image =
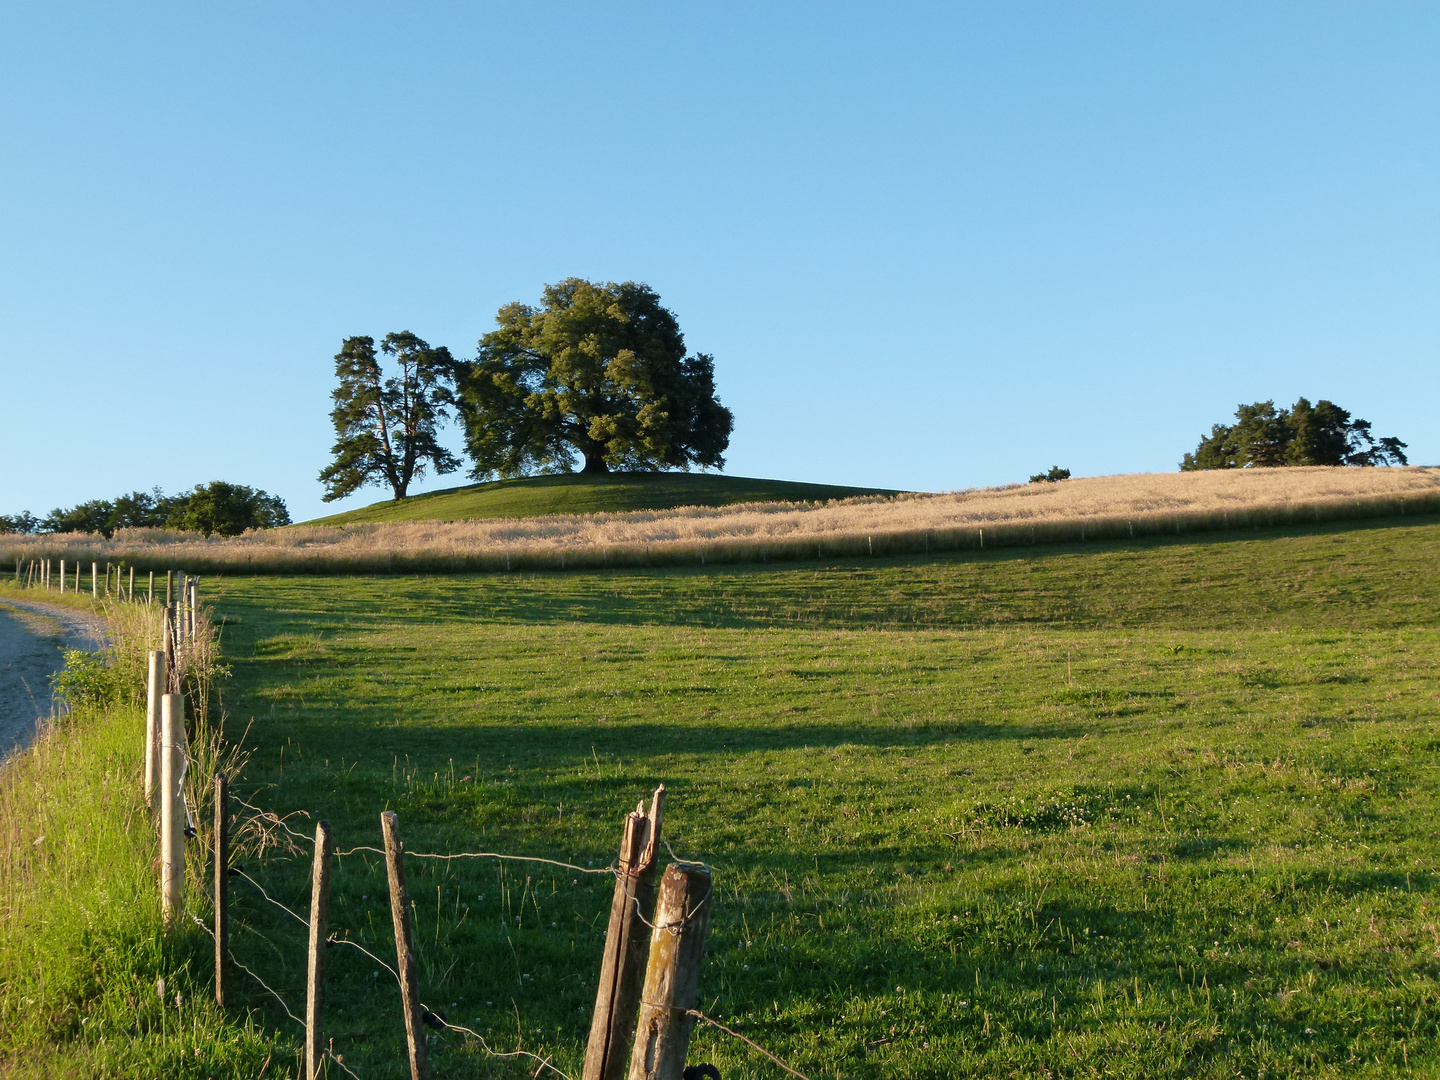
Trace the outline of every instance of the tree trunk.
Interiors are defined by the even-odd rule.
[[[609,472],[608,466],[604,459],[604,450],[585,450],[585,463],[582,474],[603,474]]]

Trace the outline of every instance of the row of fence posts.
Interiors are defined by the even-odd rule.
[[[171,603],[173,586],[177,583],[175,572],[166,572],[166,603],[162,610],[161,648],[148,652],[145,745],[144,797],[147,807],[155,808],[157,792],[159,798],[162,919],[170,927],[184,910],[185,841],[197,834],[185,805],[184,784],[189,761],[188,740],[185,723],[185,696],[182,692],[182,649],[196,638],[199,579],[179,573],[178,582],[182,603]]]
[[[582,1080],[682,1080],[698,999],[698,984],[713,891],[712,872],[701,864],[672,863],[656,888],[655,876],[665,793],[663,785],[656,789],[648,812],[643,803],[626,816]],[[396,812],[386,811],[380,815],[409,1070],[412,1080],[424,1080],[430,1075],[424,1028],[449,1026],[422,1005],[402,841]],[[305,1078],[317,1080],[327,1053],[323,1023],[329,891],[336,839],[329,821],[319,821],[314,835],[304,1018]],[[228,943],[228,783],[223,775],[215,778],[214,917],[216,1001],[225,1005]]]
[[[26,564],[17,556],[14,574],[15,584],[49,591],[55,588],[62,595],[69,591],[79,595],[82,591],[82,565],[77,561],[67,566],[67,560],[31,560]],[[116,598],[134,602],[136,568],[106,562],[103,591],[106,597],[112,595],[112,573],[114,582],[113,594]],[[178,575],[183,631],[189,638],[194,636],[196,610],[195,591],[198,578],[189,578],[181,571]],[[98,599],[101,593],[100,564],[92,560],[90,578],[92,598]],[[172,605],[172,592],[177,580],[177,571],[166,571],[165,604]],[[144,601],[150,604],[155,600],[155,572],[150,570]],[[58,562],[58,588],[55,576]],[[68,585],[73,571],[73,585]],[[124,577],[128,570],[128,587]]]

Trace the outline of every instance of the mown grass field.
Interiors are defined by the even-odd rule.
[[[895,494],[888,490],[752,478],[702,473],[664,472],[624,472],[599,475],[565,474],[496,481],[413,496],[401,501],[387,500],[349,511],[312,520],[305,524],[340,524],[374,522],[437,520],[449,521],[671,509],[682,506],[723,506],[749,502],[832,500],[862,495]]]
[[[397,809],[411,851],[497,850],[602,865],[612,860],[623,812],[663,780],[671,791],[665,830],[677,853],[713,863],[718,883],[701,1005],[814,1077],[1440,1075],[1440,920],[1435,896],[1440,751],[1440,523],[1434,519],[1190,540],[735,570],[433,577],[208,579],[204,589],[228,620],[230,730],[255,750],[241,793],[280,813],[303,809],[333,822],[340,847],[378,844],[380,810]],[[424,1000],[506,1050],[522,1044],[577,1075],[592,1005],[610,879],[521,864],[410,861]],[[398,993],[391,977],[354,949],[331,948],[327,1026],[337,1052],[363,1078],[404,1076]],[[235,952],[298,1006],[303,1000],[303,928],[237,883]],[[382,865],[363,852],[340,860],[330,924],[393,961]],[[457,1035],[430,1036],[435,1076],[520,1075],[535,1063],[490,1060]],[[700,1029],[691,1059],[716,1062],[726,1078],[776,1076],[776,1069],[726,1037]],[[309,883],[305,858],[246,866],[276,897],[303,912]],[[240,978],[241,991],[284,1034],[297,1029]]]

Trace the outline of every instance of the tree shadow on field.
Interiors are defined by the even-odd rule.
[[[327,721],[313,717],[299,722],[287,721],[285,732],[309,745],[311,753],[330,753],[323,745],[333,735],[352,761],[361,752],[389,759],[395,753],[407,754],[413,763],[461,760],[476,756],[491,761],[542,758],[553,767],[572,767],[597,755],[622,756],[631,764],[645,759],[818,750],[841,751],[848,749],[908,751],[971,743],[1032,742],[1079,738],[1085,732],[1077,725],[1001,724],[926,722],[922,724],[858,725],[828,722],[774,726],[758,722],[752,725],[689,723],[682,728],[655,722],[628,722],[598,726],[586,720],[564,725],[550,722],[521,725],[500,723],[454,724],[443,727],[400,724],[371,727],[360,746],[352,720]]]

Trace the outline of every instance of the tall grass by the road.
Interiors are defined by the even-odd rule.
[[[7,1076],[167,1076],[255,1075],[273,1044],[252,1024],[234,1024],[212,1003],[208,961],[211,940],[188,921],[168,936],[162,929],[159,906],[156,824],[143,802],[145,654],[160,641],[158,609],[140,605],[95,605],[106,624],[110,646],[98,659],[72,652],[59,683],[68,707],[49,721],[31,746],[0,764],[0,1072]],[[198,703],[191,725],[192,770],[188,786],[198,825],[207,819],[202,799],[223,756],[207,704],[218,668],[209,634],[191,656],[186,679],[190,700]],[[192,842],[186,893],[203,905],[207,832]],[[0,600],[15,591],[0,587]]]
[[[447,522],[427,521],[291,527],[222,540],[160,530],[121,530],[114,539],[76,535],[0,538],[0,563],[11,575],[29,559],[123,560],[142,569],[176,567],[198,572],[270,573],[553,569],[702,564],[905,554],[1279,525],[1440,512],[1440,467],[1386,469],[1292,468],[1102,477],[929,495],[874,496],[817,503],[777,503],[503,520]]]

